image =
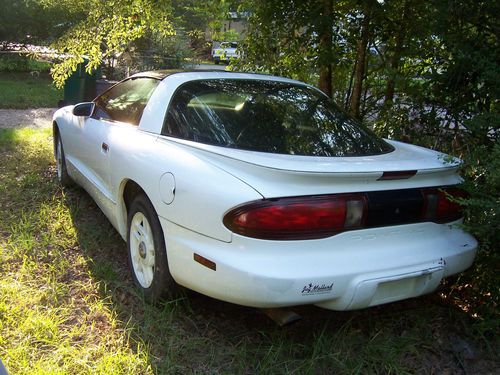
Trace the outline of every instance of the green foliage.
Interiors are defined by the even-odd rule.
[[[23,56],[19,54],[0,54],[0,72],[29,72],[29,60]]]
[[[466,229],[472,232],[480,241],[480,249],[474,266],[475,272],[461,276],[461,283],[454,288],[452,296],[467,301],[473,313],[484,318],[489,318],[490,322],[496,321],[498,310],[500,277],[498,273],[498,265],[500,265],[500,254],[498,245],[500,241],[500,138],[490,139],[486,142],[480,138],[476,138],[472,133],[464,138],[463,156],[465,163],[463,171],[466,178],[464,186],[471,196],[465,202],[468,219],[465,224]],[[494,116],[487,116],[488,120],[500,122],[500,114]],[[485,119],[480,118],[469,121],[471,123],[480,123]]]
[[[32,59],[25,54],[7,53],[5,54],[0,54],[0,72],[47,72],[50,70],[51,64],[47,62],[43,61],[37,61]]]
[[[491,147],[479,146],[470,146],[470,153],[466,155],[464,171],[468,178],[465,185],[471,194],[471,198],[467,201],[467,205],[470,215],[468,226],[481,240],[482,244],[485,248],[494,249],[500,242],[500,231],[495,229],[500,228],[500,142],[498,139]]]
[[[63,0],[59,1],[49,0],[24,0],[18,1],[0,0],[0,36],[0,41],[7,41],[19,43],[41,43],[49,41],[62,35],[62,33],[83,17],[86,11],[86,3],[73,0]]]
[[[58,50],[66,54],[66,58],[53,66],[52,75],[57,86],[62,87],[66,79],[75,71],[78,64],[87,61],[86,69],[89,73],[98,68],[104,60],[126,51],[131,43],[143,37],[149,32],[165,37],[171,36],[175,33],[172,26],[171,8],[168,2],[153,2],[145,0],[119,0],[111,2],[104,2],[97,0],[92,0],[87,4],[89,11],[86,19],[74,26],[53,45]]]
[[[234,30],[230,28],[226,29],[223,25],[227,22],[228,16],[230,11],[237,11],[241,2],[240,0],[210,0],[201,2],[194,0],[182,0],[176,2],[176,9],[183,9],[183,12],[192,12],[189,16],[190,19],[194,19],[196,23],[191,25],[185,24],[186,29],[191,31],[196,29],[204,31],[208,29],[211,41],[236,41],[240,39],[239,34]],[[197,28],[193,27],[195,24]]]
[[[175,36],[163,36],[156,33],[147,33],[147,35],[132,42],[129,46],[126,53],[122,56],[119,66],[129,69],[129,73],[132,73],[151,70],[166,69],[178,69],[182,67],[186,60],[194,57],[194,51],[189,48],[190,38],[182,32],[177,31]],[[122,74],[120,79],[127,75]]]
[[[261,1],[255,4],[251,1],[244,2],[242,7],[252,9],[247,32],[242,45],[245,58],[235,64],[235,69],[268,73],[300,79],[307,82],[316,81],[319,53],[317,46],[318,41],[317,36],[319,24],[318,9],[321,1],[305,2],[279,0],[270,2]]]

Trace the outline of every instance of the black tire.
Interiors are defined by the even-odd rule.
[[[65,187],[69,187],[73,185],[73,181],[67,172],[65,156],[61,138],[59,135],[57,135],[55,149],[55,154],[57,174],[57,179],[60,185]]]
[[[173,298],[177,296],[179,289],[172,277],[169,271],[164,235],[157,214],[148,198],[145,195],[141,194],[135,197],[129,209],[127,223],[127,245],[129,264],[134,282],[143,293],[146,300],[151,303],[155,303],[166,298]]]

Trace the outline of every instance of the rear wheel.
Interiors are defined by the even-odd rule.
[[[128,225],[127,242],[129,262],[135,284],[143,291],[146,301],[154,303],[166,297],[174,297],[177,293],[177,286],[169,271],[165,242],[163,232],[157,215],[150,201],[145,195],[141,194],[136,197],[131,204],[128,216]]]
[[[58,181],[61,185],[66,187],[71,186],[73,182],[71,178],[67,173],[66,162],[63,148],[61,139],[58,134],[56,142],[56,161],[57,177]]]

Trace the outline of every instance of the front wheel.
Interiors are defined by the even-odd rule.
[[[165,242],[162,229],[157,215],[149,199],[144,195],[138,195],[132,202],[128,215],[128,225],[127,242],[129,262],[133,278],[136,285],[143,291],[145,298],[148,302],[154,303],[166,297],[175,297],[177,290],[177,286],[170,274],[168,264]]]
[[[67,173],[66,162],[64,152],[60,135],[58,135],[56,141],[56,150],[55,154],[56,158],[57,180],[61,185],[66,187],[71,186],[73,182],[71,178]]]

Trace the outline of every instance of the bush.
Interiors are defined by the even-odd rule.
[[[476,236],[480,244],[479,252],[472,272],[464,274],[460,281],[462,288],[457,288],[460,296],[471,308],[473,313],[485,318],[494,318],[497,313],[500,279],[498,273],[498,266],[500,262],[500,255],[498,251],[500,240],[500,143],[499,139],[494,137],[498,129],[483,133],[482,138],[479,134],[469,133],[464,138],[465,152],[462,156],[464,160],[463,174],[465,178],[464,187],[471,196],[465,202],[467,213],[466,229]],[[482,119],[479,115],[475,121],[477,125],[481,126]],[[490,137],[487,141],[483,138],[489,133]],[[496,119],[498,125],[499,116],[495,115]]]
[[[443,112],[430,110],[424,106],[419,107],[418,102],[410,105],[396,105],[381,114],[374,123],[374,130],[383,136],[402,140],[428,147],[460,157],[464,163],[460,174],[464,177],[463,187],[470,196],[462,202],[466,211],[464,229],[474,235],[479,243],[477,258],[469,271],[461,274],[454,280],[447,296],[469,311],[472,316],[481,318],[486,330],[492,332],[499,323],[496,317],[499,298],[500,279],[498,274],[500,233],[500,115],[497,108],[491,108],[490,112],[482,113],[460,123],[460,127],[450,126],[450,117],[443,117]]]
[[[49,72],[51,64],[49,62],[33,60],[31,57],[25,54],[11,53],[4,53],[0,55],[0,72],[30,72],[34,71],[39,72]]]

